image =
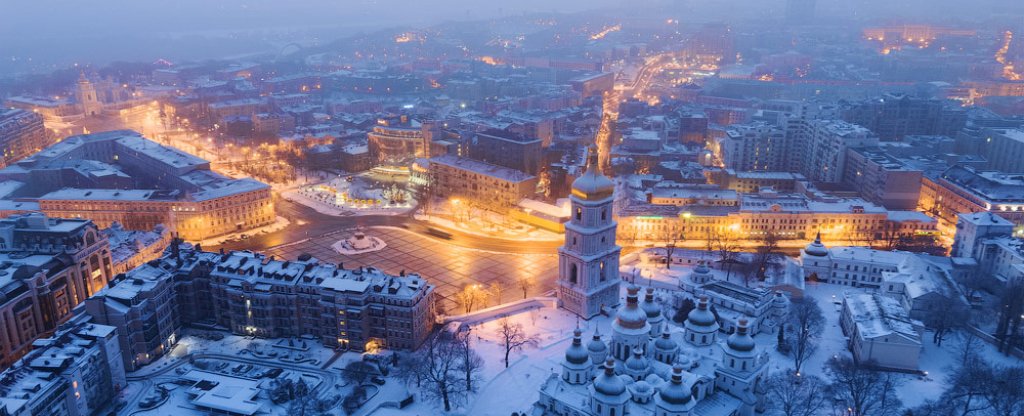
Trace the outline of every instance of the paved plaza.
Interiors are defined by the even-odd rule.
[[[458,313],[458,306],[451,296],[468,284],[479,284],[487,287],[496,282],[502,286],[501,301],[507,302],[522,298],[522,293],[515,281],[523,277],[531,277],[536,283],[527,295],[536,296],[553,289],[557,273],[557,256],[555,252],[548,254],[520,254],[500,253],[460,247],[396,227],[368,227],[363,230],[367,235],[381,238],[387,245],[386,249],[374,252],[354,255],[341,255],[330,246],[355,232],[355,227],[332,232],[297,243],[283,245],[264,250],[269,254],[282,258],[295,259],[305,252],[322,261],[343,264],[345,268],[350,269],[362,266],[371,266],[392,274],[397,274],[403,271],[420,274],[436,286],[438,295],[443,299],[442,305],[448,313]],[[493,298],[489,306],[496,303]]]

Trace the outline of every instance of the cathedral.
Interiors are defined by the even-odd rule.
[[[608,340],[595,328],[591,341],[584,344],[582,331],[577,327],[561,364],[561,371],[550,375],[542,386],[532,414],[554,416],[614,416],[637,415],[664,416],[751,416],[764,410],[764,391],[761,383],[767,372],[768,354],[759,350],[748,330],[748,321],[740,320],[735,331],[723,341],[718,339],[719,327],[704,296],[689,315],[681,337],[674,337],[660,308],[653,308],[653,289],[647,289],[643,303],[639,299],[640,288],[632,284],[627,290],[626,305],[619,310],[611,326]]]
[[[559,250],[559,275],[557,283],[557,294],[561,307],[585,319],[598,315],[604,309],[617,307],[620,293],[619,260],[621,248],[616,243],[616,223],[613,219],[614,183],[599,171],[596,148],[590,147],[586,172],[573,182],[571,194],[571,220],[565,224],[565,243]]]

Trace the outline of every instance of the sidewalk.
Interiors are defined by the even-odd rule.
[[[204,246],[216,246],[224,243],[229,240],[240,239],[242,234],[250,236],[278,231],[286,227],[292,223],[289,220],[278,215],[275,222],[265,226],[210,238],[196,242],[195,241],[191,242],[195,244],[200,244]]]

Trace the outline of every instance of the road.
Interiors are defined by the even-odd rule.
[[[243,241],[229,242],[219,246],[206,247],[214,249],[264,251],[280,246],[302,240],[327,236],[345,230],[361,227],[365,228],[383,226],[398,227],[420,235],[429,243],[441,243],[469,249],[515,254],[554,254],[562,244],[560,241],[530,241],[499,239],[445,229],[451,235],[451,239],[445,239],[426,233],[433,225],[415,219],[410,215],[393,216],[381,215],[349,216],[335,216],[320,213],[309,207],[280,198],[275,204],[279,215],[293,222],[290,226],[278,231],[255,236]]]

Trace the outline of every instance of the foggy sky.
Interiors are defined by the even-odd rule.
[[[402,26],[424,26],[452,20],[474,20],[533,12],[577,12],[592,9],[626,8],[637,14],[657,6],[690,11],[695,19],[725,19],[764,18],[782,10],[785,0],[386,0],[6,0],[0,6],[0,77],[14,71],[41,71],[40,63],[63,68],[74,62],[102,64],[115,60],[148,61],[158,58],[181,59],[204,59],[263,51],[291,36],[300,42],[315,39],[327,42],[361,31],[370,31]],[[886,18],[913,20],[960,19],[972,15],[982,18],[996,14],[994,7],[1018,7],[1022,0],[818,0],[819,15],[858,18]],[[240,36],[239,31],[254,31]],[[216,37],[217,42],[204,41]]]

